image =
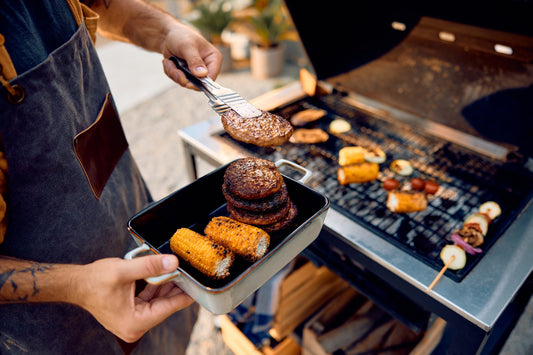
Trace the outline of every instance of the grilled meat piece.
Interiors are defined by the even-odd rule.
[[[279,208],[287,203],[288,199],[288,191],[284,182],[280,190],[266,197],[258,199],[251,200],[242,198],[230,192],[225,183],[222,187],[223,194],[227,202],[236,208],[257,212],[267,211]]]
[[[470,244],[474,248],[479,246],[484,243],[484,238],[483,234],[481,230],[477,224],[464,224],[460,230],[455,230],[455,233],[461,237],[466,243]]]
[[[269,233],[273,233],[281,231],[289,227],[295,219],[298,213],[296,205],[291,201],[289,201],[290,208],[286,215],[282,219],[272,224],[261,226],[259,227]]]
[[[321,143],[325,142],[329,139],[329,135],[323,130],[319,128],[297,128],[292,135],[289,140],[292,143],[301,143],[310,144]]]
[[[258,199],[267,197],[279,191],[284,183],[282,175],[278,172],[275,164],[267,160],[256,158],[242,158],[231,163],[226,170],[224,177],[224,183],[229,191],[241,198],[246,199]]]
[[[270,235],[262,229],[222,216],[212,218],[203,232],[212,240],[226,247],[235,253],[242,256],[248,260],[255,261],[261,258],[267,251],[270,241]]]
[[[231,218],[237,221],[259,227],[267,232],[285,229],[292,223],[298,212],[296,207],[290,199],[287,187],[282,175],[278,172],[276,166],[270,161],[257,158],[242,158],[229,165],[224,175],[224,182],[222,188],[223,193],[227,202],[226,208]]]
[[[216,279],[221,279],[229,276],[229,270],[235,258],[234,254],[223,246],[214,242],[208,238],[192,230],[185,228],[179,228],[170,239],[170,246],[172,251],[181,259],[187,262],[193,267],[209,277]]]
[[[236,220],[245,223],[258,226],[262,226],[272,224],[284,218],[287,214],[290,208],[290,204],[286,203],[277,209],[266,211],[261,211],[255,212],[234,207],[231,203],[227,203],[227,209],[231,217]]]
[[[293,132],[293,127],[289,122],[280,116],[264,111],[259,117],[247,118],[241,116],[231,109],[222,114],[221,121],[226,132],[235,139],[243,142],[265,147],[270,146],[277,146],[286,142],[291,136]]]
[[[315,121],[321,118],[326,115],[327,111],[320,109],[306,109],[296,113],[290,118],[290,122],[295,126],[304,126],[304,125]]]

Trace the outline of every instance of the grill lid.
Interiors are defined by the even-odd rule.
[[[327,82],[340,91],[365,97],[375,102],[424,120],[429,120],[475,136],[519,149],[526,156],[533,157],[533,113],[533,34],[533,1],[469,1],[469,5],[453,0],[445,3],[426,1],[383,1],[379,2],[368,0],[355,2],[336,0],[317,3],[285,0],[317,78]]]

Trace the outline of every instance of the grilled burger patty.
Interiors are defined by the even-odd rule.
[[[223,113],[221,117],[221,121],[226,132],[235,139],[243,142],[253,144],[259,146],[276,146],[285,143],[291,136],[293,132],[293,127],[289,122],[280,116],[264,111],[259,117],[247,118],[243,117],[231,109]]]
[[[248,199],[244,199],[230,192],[226,185],[227,184],[223,184],[222,189],[225,198],[228,203],[237,208],[256,212],[267,211],[271,210],[276,209],[287,203],[288,199],[288,191],[286,185],[282,184],[280,190],[266,197],[252,200]]]
[[[288,190],[282,175],[278,171],[276,165],[270,161],[263,159],[250,157],[237,160],[230,164],[226,170],[222,186],[222,190],[227,203],[226,208],[231,218],[240,222],[256,226],[270,233],[280,231],[289,227],[294,220],[298,212],[295,204],[291,201]]]
[[[279,231],[289,227],[296,217],[298,213],[297,207],[293,202],[289,200],[290,207],[288,212],[283,218],[276,222],[268,225],[261,226],[261,229],[268,233],[271,233]]]
[[[260,211],[256,212],[248,210],[238,208],[228,203],[227,205],[227,209],[230,214],[231,218],[241,222],[258,226],[262,226],[272,224],[282,219],[286,216],[290,209],[290,203],[287,203],[276,209],[268,211]]]
[[[256,158],[242,158],[230,164],[226,170],[224,177],[224,183],[229,191],[240,198],[253,200],[267,197],[279,191],[284,183],[282,175],[278,172],[275,164],[267,160]]]

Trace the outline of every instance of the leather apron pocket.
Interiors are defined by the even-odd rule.
[[[106,183],[119,160],[128,147],[128,143],[124,134],[120,120],[111,99],[110,93],[107,93],[105,101],[95,122],[85,130],[76,135],[73,141],[74,150],[87,178],[93,192],[97,199],[99,199]]]

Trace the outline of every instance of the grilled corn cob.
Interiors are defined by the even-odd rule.
[[[242,223],[227,217],[220,216],[214,218],[209,222],[204,231],[207,236],[214,241],[223,245],[235,253],[240,255],[249,260],[255,261],[261,258],[265,253],[268,248],[270,241],[270,237],[268,233],[257,227]]]
[[[341,185],[345,185],[353,183],[363,183],[373,181],[378,178],[379,170],[379,165],[376,163],[366,162],[357,164],[353,164],[339,167],[337,171],[337,179]]]
[[[386,205],[392,212],[401,213],[407,213],[416,212],[424,210],[427,206],[427,199],[425,193],[421,192],[407,191],[390,191],[388,194]]]
[[[222,246],[214,242],[208,238],[192,230],[185,228],[180,228],[175,232],[170,241],[171,250],[179,257],[204,274],[215,279],[221,279],[229,275],[229,270],[234,260],[234,253]]]
[[[351,146],[342,148],[339,152],[339,165],[344,166],[361,163],[365,161],[365,148],[358,146]]]

